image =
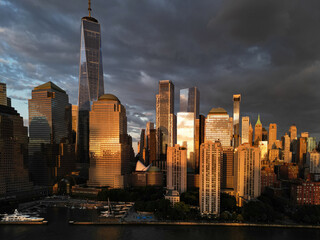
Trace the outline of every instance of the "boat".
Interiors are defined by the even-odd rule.
[[[2,219],[1,222],[40,222],[44,220],[44,218],[34,217],[29,216],[31,215],[25,215],[21,213],[20,214],[16,208],[13,214],[5,214]]]

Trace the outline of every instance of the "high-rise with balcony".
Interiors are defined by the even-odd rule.
[[[157,158],[156,165],[162,170],[166,170],[166,164],[167,148],[173,146],[176,142],[176,117],[174,113],[174,87],[173,83],[169,80],[160,80],[159,83],[159,92],[156,96],[156,118],[157,140]]]
[[[93,102],[92,109],[90,112],[90,132],[89,136],[90,144],[90,162],[88,186],[97,187],[125,188],[127,176],[130,170],[131,148],[131,142],[129,137],[127,134],[127,123],[126,110],[117,97],[111,94],[103,94],[97,101]]]
[[[89,163],[89,113],[93,101],[97,101],[100,96],[104,94],[103,66],[102,62],[101,39],[101,29],[98,20],[91,16],[91,11],[90,0],[89,2],[89,16],[83,17],[81,21],[81,41],[80,52],[79,75],[78,113],[77,136],[76,149],[77,147],[77,162],[80,168],[87,168]]]

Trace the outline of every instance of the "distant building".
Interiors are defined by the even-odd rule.
[[[298,140],[298,145],[297,149],[296,162],[300,168],[302,168],[306,162],[307,146],[307,137],[300,137]]]
[[[297,140],[297,127],[295,125],[291,125],[293,126],[290,126],[289,131],[290,141],[292,142],[293,140]]]
[[[307,152],[311,152],[317,148],[317,144],[316,139],[315,137],[308,137],[307,140]]]
[[[252,142],[250,143],[250,137],[249,139],[250,132],[249,134],[250,128],[250,118],[248,116],[244,116],[243,118],[242,116],[242,129],[241,133],[242,131],[241,138],[241,144],[248,143],[253,144],[252,143]]]
[[[90,162],[88,186],[93,187],[99,187],[124,188],[127,184],[127,176],[130,172],[130,160],[132,146],[127,133],[127,123],[126,110],[117,97],[111,94],[104,94],[94,103],[90,112],[90,130],[89,134],[90,146]]]
[[[136,163],[136,167],[135,172],[131,173],[131,186],[134,187],[150,187],[148,186],[157,187],[162,187],[163,185],[163,174],[160,170],[159,168],[150,165],[146,167],[144,164],[139,161]]]
[[[165,199],[169,200],[173,207],[176,203],[180,202],[180,195],[178,191],[170,189],[169,188],[166,192]]]
[[[199,118],[195,120],[195,172],[198,173],[199,173],[200,155],[200,147],[203,142],[204,144],[205,126],[205,116],[203,115],[199,115]]]
[[[234,137],[234,145],[233,145],[235,148],[239,146],[240,142],[240,110],[241,94],[236,94],[234,95],[233,96],[233,119]]]
[[[296,164],[292,163],[286,163],[280,166],[279,167],[279,178],[285,180],[293,180],[298,178],[299,174],[299,168]]]
[[[73,142],[76,142],[77,125],[78,119],[78,106],[76,105],[72,105],[72,126],[73,138]]]
[[[234,189],[234,148],[232,147],[223,147],[223,160],[221,166],[221,188],[224,190],[228,189],[229,191],[233,191]]]
[[[308,152],[307,157],[307,165],[309,166],[310,170],[310,174],[314,175],[313,176],[313,179],[316,181],[320,180],[320,153],[315,150],[311,151],[313,152]]]
[[[185,112],[194,113],[196,120],[199,116],[200,105],[200,93],[197,87],[193,87],[191,88],[181,89],[180,92],[180,112]]]
[[[5,106],[11,106],[7,104],[7,97],[6,84],[4,83],[0,83],[0,105]]]
[[[36,87],[32,91],[32,97],[29,101],[29,167],[31,175],[31,178],[35,185],[49,186],[53,185],[67,174],[74,170],[75,166],[74,146],[72,136],[72,120],[71,105],[69,102],[68,96],[65,91],[60,88],[52,82],[48,82]]]
[[[269,160],[268,151],[268,141],[260,141],[259,144],[259,146],[261,154],[261,161],[265,161]]]
[[[261,190],[260,175],[261,177],[260,154],[260,149],[257,147],[253,147],[248,144],[241,144],[235,151],[235,180],[236,184],[235,195],[239,206],[243,206],[243,201],[251,200],[260,196]]]
[[[187,189],[187,152],[186,148],[182,147],[181,148],[178,144],[174,146],[176,147],[169,147],[167,153],[167,189],[171,190],[175,190],[179,192],[180,194],[186,191]]]
[[[223,147],[229,147],[231,146],[232,126],[232,122],[229,121],[229,116],[225,109],[221,108],[212,108],[208,114],[208,115],[205,121],[205,142],[209,141],[216,142],[214,141],[219,141]]]
[[[262,141],[262,124],[260,120],[260,115],[258,115],[258,119],[255,126],[254,141],[254,142],[257,147],[259,145],[259,141]]]
[[[249,129],[249,144],[252,145],[253,143],[253,128],[250,122]]]
[[[261,192],[264,192],[265,188],[268,187],[273,187],[278,183],[277,176],[274,170],[274,166],[264,166],[266,167],[262,167],[261,172]]]
[[[286,132],[285,136],[282,137],[283,149],[283,158],[284,162],[288,163],[292,161],[292,152],[290,152],[290,138]]]
[[[200,213],[203,215],[219,215],[220,211],[220,204],[221,170],[221,163],[223,160],[223,150],[220,142],[205,141],[201,146],[200,151],[201,155],[200,160],[200,189],[199,193]]]
[[[277,134],[277,125],[275,123],[271,123],[269,124],[269,128],[268,143],[269,149],[272,149],[275,144],[276,146]]]
[[[156,165],[162,170],[166,170],[166,160],[167,148],[175,145],[176,141],[176,123],[177,119],[174,113],[174,86],[172,82],[168,80],[160,80],[159,83],[159,94],[156,95],[156,116],[157,138],[157,160]]]

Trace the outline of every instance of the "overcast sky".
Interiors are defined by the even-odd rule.
[[[105,92],[115,94],[127,109],[129,132],[136,140],[147,121],[155,121],[155,96],[158,91],[158,80],[168,79],[174,82],[176,95],[175,112],[179,111],[179,89],[196,86],[200,89],[200,112],[206,115],[212,107],[224,107],[232,116],[232,94],[242,93],[241,114],[250,116],[254,125],[260,112],[262,124],[267,127],[271,122],[278,124],[278,136],[286,132],[292,123],[297,124],[298,132],[307,131],[320,137],[319,112],[320,92],[320,0],[299,1],[258,0],[225,0],[221,1],[207,0],[92,0],[92,15],[101,23],[102,33],[102,46]],[[8,94],[12,99],[13,105],[26,120],[28,116],[28,101],[33,87],[48,81],[52,81],[67,91],[71,103],[77,105],[81,17],[88,15],[86,0],[0,0],[0,81],[7,83]]]

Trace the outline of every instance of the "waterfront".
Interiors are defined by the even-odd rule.
[[[31,239],[35,240],[40,239],[101,239],[116,240],[129,239],[131,240],[152,238],[152,240],[165,239],[183,240],[192,239],[217,239],[226,240],[237,239],[242,240],[258,239],[262,240],[267,239],[278,240],[299,240],[303,238],[320,239],[320,229],[314,229],[272,228],[250,227],[202,226],[167,226],[159,225],[155,226],[135,225],[131,226],[127,225],[110,226],[104,225],[99,226],[95,225],[72,225],[68,223],[70,217],[76,220],[93,220],[97,217],[96,210],[72,210],[65,208],[48,208],[47,212],[42,215],[49,221],[49,225],[0,225],[0,239],[4,239],[8,240],[15,239]]]

